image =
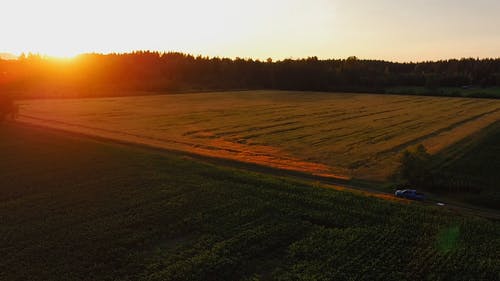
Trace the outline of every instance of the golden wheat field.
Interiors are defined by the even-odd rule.
[[[233,159],[287,169],[334,177],[380,180],[391,174],[397,166],[398,155],[406,148],[422,142],[432,154],[444,148],[500,119],[500,100],[410,96],[276,91],[244,91],[236,92],[200,93],[110,98],[43,100],[26,100],[21,103],[20,121],[71,131],[144,144],[162,148],[188,151],[204,155]]]

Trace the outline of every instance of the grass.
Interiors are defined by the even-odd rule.
[[[449,186],[450,190],[442,190],[446,195],[465,202],[497,209],[500,208],[500,177],[498,173],[500,170],[500,122],[496,122],[478,133],[470,136],[434,156],[435,170],[449,180],[455,181],[454,185]],[[461,185],[473,186],[477,189],[472,192],[465,192],[460,190]]]
[[[467,88],[459,87],[439,87],[434,89],[430,89],[426,87],[393,87],[386,89],[386,93],[393,94],[425,95],[437,95],[442,96],[467,97],[478,98],[500,98],[500,87],[465,87]]]
[[[5,125],[0,128],[0,177],[2,181],[0,188],[0,280],[353,280],[499,280],[500,222],[457,215],[434,207],[399,203],[316,187],[283,179],[218,167],[169,153],[110,143],[31,128]]]
[[[398,155],[407,148],[420,143],[424,144],[431,153],[435,153],[480,130],[500,119],[500,100],[361,94],[268,91],[249,91],[243,92],[204,93],[116,98],[49,100],[23,100],[21,107],[22,121],[107,137],[203,154],[327,176],[382,181],[398,167]]]

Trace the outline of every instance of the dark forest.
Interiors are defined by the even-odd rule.
[[[194,56],[175,52],[165,53],[142,51],[125,54],[84,54],[72,59],[56,59],[33,54],[23,55],[17,60],[0,60],[0,91],[18,94],[18,98],[45,97],[77,97],[125,95],[141,92],[169,92],[261,89],[312,91],[327,91],[391,93],[390,89],[396,87],[402,88],[401,93],[410,94],[448,95],[461,95],[461,90],[476,89],[478,93],[469,96],[492,98],[499,96],[486,91],[482,93],[480,89],[500,87],[500,59],[480,59],[468,58],[416,63],[400,63],[377,60],[361,60],[355,57],[323,60],[313,57],[302,59],[287,59],[274,62],[270,59],[264,61],[238,58],[234,59],[212,57]],[[420,93],[412,92],[411,87],[420,87]],[[456,89],[452,91],[441,91],[442,87]]]

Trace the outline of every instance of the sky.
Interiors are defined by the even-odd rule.
[[[80,53],[97,52],[101,53],[126,52],[137,50],[178,51],[197,55],[267,59],[302,58],[312,56],[323,58],[345,58],[351,56],[366,59],[379,59],[395,61],[417,61],[469,57],[500,57],[500,1],[496,0],[247,0],[180,0],[3,0],[0,4],[0,52],[17,54],[32,52],[52,56],[70,57]]]

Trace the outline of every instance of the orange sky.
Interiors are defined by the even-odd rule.
[[[275,59],[315,56],[322,58],[343,58],[353,55],[360,57],[400,61],[415,61],[459,57],[500,57],[500,17],[496,15],[500,10],[500,1],[494,0],[376,0],[255,0],[251,1],[229,0],[196,1],[148,0],[135,1],[123,0],[72,0],[13,0],[1,2],[2,14],[0,21],[2,32],[0,51],[18,54],[22,52],[33,52],[56,56],[71,56],[84,52],[126,52],[137,50],[177,51],[211,56],[264,58],[271,57]]]

